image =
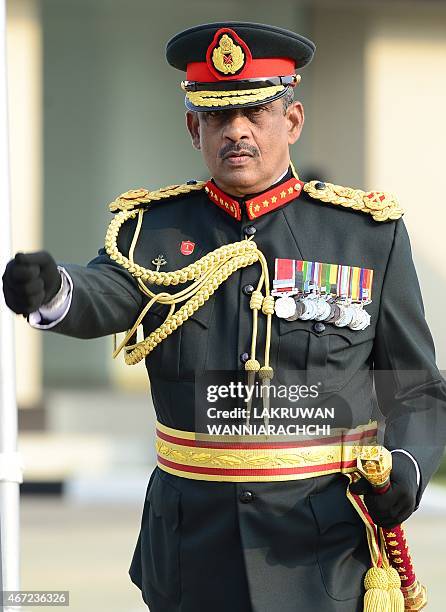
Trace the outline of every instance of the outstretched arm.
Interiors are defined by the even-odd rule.
[[[140,291],[134,278],[123,268],[110,259],[102,248],[97,256],[84,267],[72,264],[62,264],[72,281],[71,303],[68,311],[61,321],[51,328],[53,332],[80,338],[94,338],[124,331],[132,326],[141,310],[144,297]]]

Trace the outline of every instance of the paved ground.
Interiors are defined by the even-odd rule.
[[[78,504],[58,499],[29,498],[23,498],[21,508],[22,530],[22,589],[58,589],[70,591],[70,608],[70,612],[147,612],[137,588],[130,582],[127,573],[140,522],[141,506],[133,504]],[[429,588],[430,598],[429,612],[444,611],[445,589],[446,510],[443,514],[437,510],[432,513],[424,513],[414,516],[407,527],[408,538],[412,549],[417,571]],[[54,612],[54,608],[38,607],[40,612]]]
[[[142,507],[120,504],[111,507],[107,504],[78,505],[57,499],[50,499],[26,497],[21,504],[22,589],[55,590],[70,590],[70,608],[43,607],[32,608],[40,612],[53,612],[58,609],[73,612],[147,612],[147,608],[142,600],[140,592],[131,582],[127,574],[134,547],[137,540]]]

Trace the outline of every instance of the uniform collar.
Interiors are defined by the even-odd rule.
[[[282,207],[300,196],[304,183],[294,177],[290,167],[287,172],[275,183],[269,188],[259,193],[247,195],[243,198],[236,198],[226,193],[219,188],[212,179],[207,182],[205,188],[208,198],[229,215],[239,221],[242,219],[242,210],[245,205],[248,218],[252,220],[272,211]]]

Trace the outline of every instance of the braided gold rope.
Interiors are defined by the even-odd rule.
[[[195,294],[187,303],[180,307],[178,311],[167,317],[163,324],[151,333],[141,342],[135,345],[128,347],[128,351],[125,355],[125,362],[129,365],[133,365],[139,362],[152,351],[161,341],[165,339],[182,324],[201,306],[210,298],[218,287],[234,272],[239,269],[254,264],[258,259],[258,252],[248,252],[232,258],[223,265]],[[246,240],[245,244],[255,244]]]
[[[194,191],[198,191],[204,188],[206,182],[200,181],[195,182],[197,183],[172,185],[157,190],[151,191],[144,188],[130,190],[122,194],[108,205],[111,212],[124,211],[128,211],[151,202],[169,198],[180,195],[184,195]]]
[[[186,96],[191,103],[196,106],[216,107],[234,104],[245,104],[264,100],[275,95],[284,89],[285,85],[274,86],[254,89],[250,90],[216,91],[207,91],[187,92]]]
[[[117,240],[119,232],[123,224],[130,219],[135,218],[138,214],[138,210],[132,210],[126,212],[122,211],[115,216],[109,225],[105,240],[105,250],[111,258],[130,272],[134,277],[153,284],[166,286],[178,284],[197,279],[213,265],[224,262],[230,258],[243,254],[248,251],[255,251],[257,247],[251,240],[244,240],[223,246],[207,254],[195,262],[177,271],[161,272],[148,269],[135,263],[118,251]]]
[[[404,214],[404,210],[400,206],[393,195],[385,192],[376,192],[372,191],[366,192],[361,190],[313,180],[305,184],[303,188],[311,197],[326,203],[337,205],[370,214],[375,221],[381,222],[398,219]]]
[[[129,271],[138,281],[141,291],[152,298],[145,307],[119,347],[114,352],[114,356],[118,355],[133,335],[143,318],[155,301],[172,306],[163,324],[142,341],[134,345],[126,347],[125,362],[130,365],[138,363],[146,356],[163,340],[187,320],[215,291],[232,273],[241,268],[260,261],[262,268],[262,278],[268,274],[265,259],[253,241],[249,239],[217,248],[192,264],[177,271],[163,272],[151,270],[137,264],[133,260],[133,254],[142,224],[142,219],[145,209],[134,209],[117,213],[108,227],[105,242],[105,248],[110,258]],[[128,258],[119,251],[117,244],[118,235],[123,223],[138,216],[138,223],[131,245]],[[162,293],[155,294],[146,286],[145,282],[163,286],[176,285],[192,280],[196,282],[176,294]],[[173,312],[174,304],[188,300],[177,312]],[[264,353],[269,356],[269,346]]]

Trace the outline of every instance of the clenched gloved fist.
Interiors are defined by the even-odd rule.
[[[27,254],[19,253],[7,264],[3,277],[3,290],[7,306],[17,314],[28,314],[35,311],[43,305],[48,303],[57,293],[61,286],[61,276],[56,263],[50,254],[46,250]]]
[[[364,500],[372,520],[379,526],[390,529],[400,524],[409,518],[416,508],[417,494],[418,490],[416,470],[412,460],[403,453],[395,452],[392,456],[392,469],[389,488],[384,494],[377,494],[373,492],[373,488],[365,478],[361,478],[356,482],[350,485],[350,492],[357,494],[364,495]]]

